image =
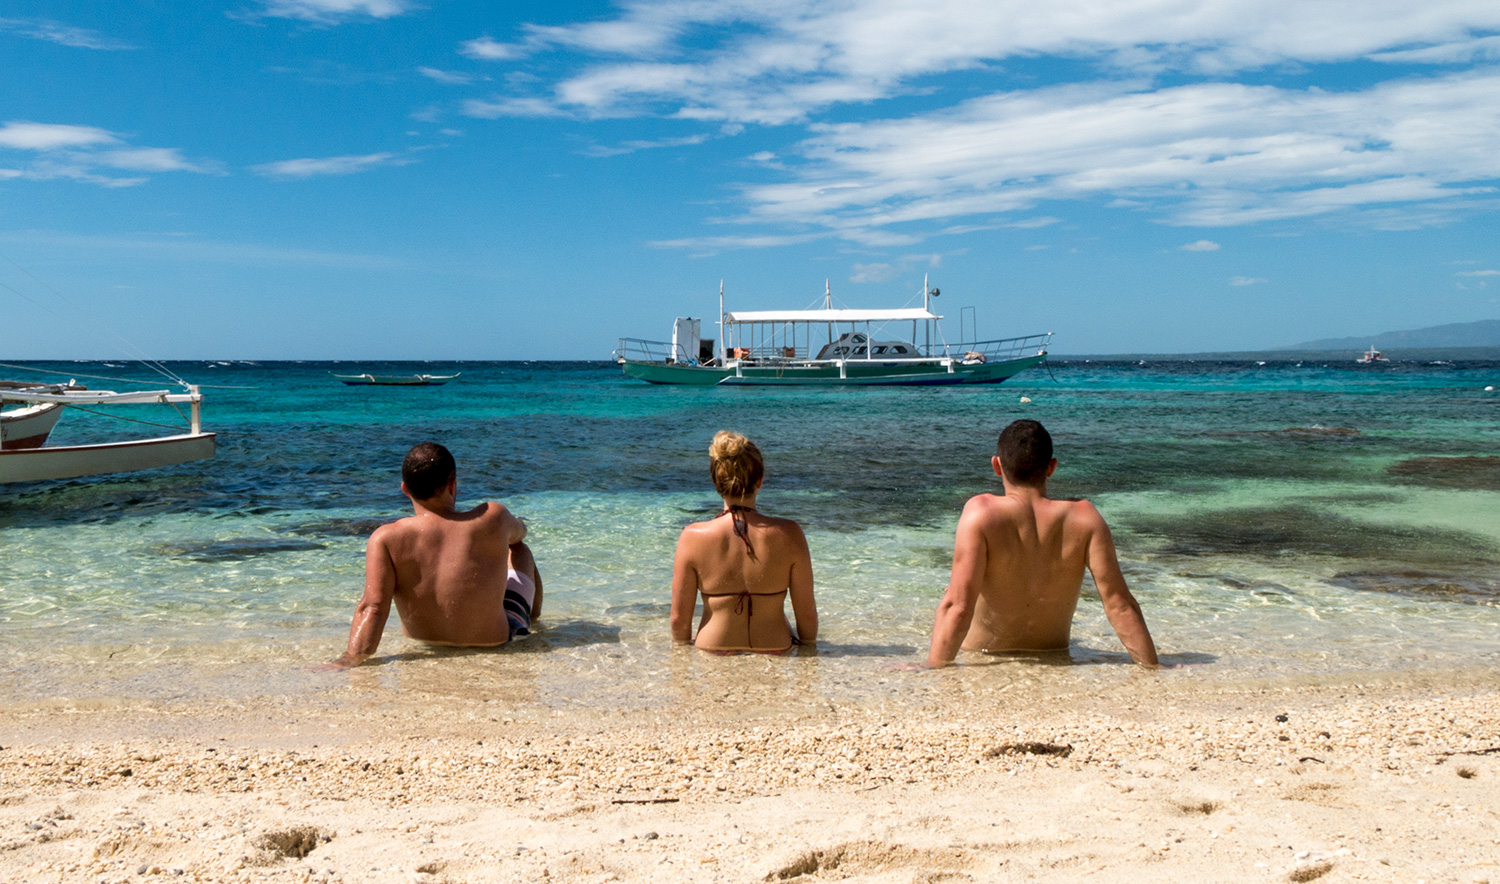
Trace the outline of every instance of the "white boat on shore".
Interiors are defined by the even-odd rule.
[[[0,484],[72,478],[168,466],[211,457],[215,451],[215,434],[201,431],[201,393],[198,387],[184,384],[185,393],[156,390],[123,392],[89,390],[72,383],[55,385],[4,382],[0,384],[0,408],[9,403],[20,406],[0,413]],[[190,404],[190,424],[188,432],[153,438],[80,445],[45,445],[49,435],[67,407],[154,404]]]
[[[923,306],[888,309],[835,308],[826,284],[823,308],[786,311],[724,311],[722,285],[720,289],[719,343],[701,338],[701,319],[679,318],[674,322],[672,343],[621,338],[613,356],[627,376],[655,384],[739,386],[931,386],[998,383],[1045,361],[1051,333],[1004,339],[948,344],[938,323],[943,318],[931,311],[931,299],[940,293],[923,283]],[[909,335],[892,334],[890,328],[906,330],[909,322]]]

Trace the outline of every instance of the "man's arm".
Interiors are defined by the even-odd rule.
[[[332,663],[336,668],[349,668],[358,665],[374,654],[378,648],[389,613],[396,585],[396,572],[381,530],[377,529],[368,542],[366,554],[366,579],[364,591],[353,616],[347,650]]]
[[[1159,665],[1156,650],[1138,603],[1129,590],[1119,565],[1116,551],[1108,525],[1092,505],[1084,501],[1085,513],[1091,523],[1087,564],[1102,600],[1107,618],[1124,646],[1136,663],[1153,667]]]
[[[789,583],[789,594],[795,619],[797,639],[804,645],[810,645],[816,642],[819,625],[814,596],[814,584],[810,552],[805,536],[800,526],[792,525],[795,557],[791,567]]]
[[[968,633],[986,572],[988,551],[982,527],[982,517],[977,499],[971,499],[960,519],[956,532],[953,563],[948,586],[937,610],[927,664],[928,668],[940,668],[952,662]]]
[[[672,637],[677,643],[692,643],[692,622],[699,586],[699,579],[695,566],[691,563],[689,529],[684,530],[679,540],[674,557],[670,622]]]

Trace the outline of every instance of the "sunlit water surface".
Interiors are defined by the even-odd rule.
[[[375,525],[410,512],[398,489],[400,457],[413,442],[435,438],[455,451],[463,500],[500,499],[527,520],[546,583],[546,632],[511,648],[483,653],[435,651],[402,639],[393,621],[376,665],[355,676],[372,689],[486,695],[518,708],[663,709],[708,689],[726,703],[769,676],[807,703],[898,704],[911,681],[888,668],[923,654],[950,563],[953,526],[968,495],[1000,489],[988,466],[998,429],[1018,416],[1039,418],[1053,431],[1060,463],[1051,492],[1093,499],[1114,527],[1127,576],[1174,678],[1225,684],[1493,671],[1500,653],[1500,400],[1497,364],[1358,369],[1350,365],[1060,362],[997,386],[967,389],[807,390],[662,388],[628,381],[604,363],[172,364],[174,370],[209,387],[204,423],[221,434],[213,460],[140,474],[8,487],[0,491],[0,701],[9,704],[250,697],[335,691],[342,676],[306,671],[341,651],[362,581],[364,539]],[[719,509],[707,477],[707,443],[718,428],[739,429],[762,445],[769,470],[760,508],[801,521],[812,545],[822,632],[817,653],[785,659],[708,659],[671,646],[666,623],[672,552],[680,527]],[[1060,660],[980,660],[963,679],[991,690],[1016,680],[1103,687],[1129,677],[1124,655],[1087,583],[1070,654]],[[343,387],[329,372],[463,373],[443,388]],[[152,431],[92,415],[69,414],[52,436],[58,445]],[[39,369],[115,377],[130,370],[83,363],[33,363]]]

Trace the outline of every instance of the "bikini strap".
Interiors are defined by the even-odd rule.
[[[753,507],[738,505],[730,505],[717,515],[721,517],[726,514],[731,515],[733,533],[743,541],[749,554],[754,558],[754,551],[749,538],[747,522],[743,514],[746,511],[754,511]]]

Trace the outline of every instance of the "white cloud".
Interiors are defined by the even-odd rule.
[[[1229,281],[1229,285],[1238,287],[1249,286],[1268,282],[1265,278],[1256,277],[1234,276]]]
[[[401,15],[413,8],[415,4],[406,0],[264,0],[263,14],[270,17],[288,18],[323,24],[332,24],[361,17],[382,19]]]
[[[841,233],[1023,210],[1046,200],[1124,198],[1174,225],[1225,226],[1344,212],[1440,209],[1445,203],[1484,192],[1500,172],[1500,156],[1491,147],[1500,141],[1500,71],[1390,82],[1360,92],[1338,93],[1210,83],[1138,92],[1105,84],[1059,87],[986,96],[953,108],[900,119],[814,126],[813,136],[797,146],[804,159],[784,181],[744,187],[749,218],[770,222],[816,224]]]
[[[733,222],[770,225],[882,248],[913,243],[941,233],[1030,223],[1003,218],[1059,200],[1090,200],[1175,225],[1217,227],[1328,215],[1386,229],[1442,224],[1463,212],[1481,211],[1500,167],[1500,67],[1435,68],[1421,77],[1398,65],[1452,66],[1500,56],[1500,4],[1478,0],[1433,0],[1416,9],[1406,0],[1219,0],[1209,3],[1174,0],[927,0],[623,0],[611,17],[557,26],[525,26],[517,43],[502,43],[486,36],[460,44],[467,57],[499,62],[547,52],[565,53],[563,65],[530,67],[499,94],[463,103],[463,113],[476,117],[654,118],[736,127],[809,125],[809,138],[750,158],[778,179],[739,187],[746,208]],[[1008,89],[942,107],[948,73],[982,71],[964,84],[1004,83]],[[1079,82],[1036,88],[1027,85],[1028,64],[1060,60]],[[1358,62],[1360,86],[1316,88],[1320,66]],[[677,240],[689,248],[752,247],[778,238],[755,235]],[[882,101],[919,94],[928,110],[902,118],[870,118],[900,112]],[[1268,71],[1260,83],[1298,83],[1297,88],[1234,83],[1243,71]],[[650,140],[594,149],[603,155],[655,144]],[[820,122],[818,116],[838,106],[842,122]]]
[[[1061,219],[1049,216],[1036,217],[1009,222],[1004,226],[1015,229],[1037,229],[1053,225],[1060,222]]]
[[[210,171],[204,166],[193,163],[183,158],[177,149],[157,148],[138,148],[103,151],[94,155],[103,164],[114,168],[142,172],[158,172],[181,171],[201,172]]]
[[[418,72],[424,76],[437,82],[450,85],[465,85],[473,82],[475,78],[471,75],[459,72],[446,71],[429,67],[417,67]]]
[[[504,117],[563,117],[569,114],[548,102],[539,99],[519,98],[503,98],[492,101],[473,99],[462,102],[462,112],[468,116],[485,119],[494,119]]]
[[[266,177],[289,179],[304,179],[313,177],[347,175],[387,166],[407,164],[412,161],[390,153],[376,153],[365,155],[340,156],[321,158],[300,158],[263,164],[251,167],[252,171]]]
[[[129,50],[137,48],[129,43],[106,36],[94,30],[74,27],[43,19],[18,19],[0,18],[0,32],[8,32],[69,47],[99,50]]]
[[[1456,275],[1464,277],[1489,277],[1500,276],[1500,270],[1488,269],[1482,270],[1460,272]]]
[[[642,150],[700,145],[709,139],[709,135],[700,135],[652,140],[632,140],[613,147],[599,145],[588,147],[580,152],[584,155],[594,157],[606,157],[622,155]]]
[[[935,0],[919,4],[895,0],[700,0],[693,2],[635,2],[625,2],[618,17],[561,26],[528,28],[527,49],[563,48],[600,57],[558,82],[548,99],[589,117],[645,110],[694,118],[777,124],[798,120],[836,103],[865,102],[902,93],[912,79],[1009,60],[1054,55],[1149,77],[1166,70],[1215,75],[1288,63],[1322,63],[1362,59],[1441,63],[1493,53],[1492,33],[1500,28],[1500,6],[1476,0],[1436,0],[1417,13],[1403,0],[1304,2],[1297,0],[1224,0],[1211,4],[1158,0],[1059,0],[1042,4],[1020,0]],[[493,58],[514,58],[520,49],[485,38],[464,45]]]
[[[1489,36],[1468,40],[1461,40],[1418,49],[1403,50],[1375,53],[1371,57],[1379,61],[1394,63],[1426,64],[1457,64],[1500,60],[1500,36]]]
[[[873,263],[869,264],[853,264],[849,281],[854,284],[887,282],[897,277],[900,271],[893,265],[886,263]]]
[[[528,50],[521,45],[500,43],[486,36],[460,43],[459,53],[473,59],[490,61],[515,59],[524,56]]]
[[[1181,250],[1198,252],[1203,251],[1216,251],[1220,249],[1220,244],[1209,240],[1198,240],[1193,242],[1185,244],[1179,247]]]
[[[202,173],[215,171],[215,164],[193,162],[183,157],[177,148],[130,147],[119,135],[97,127],[77,125],[36,123],[28,121],[10,121],[0,127],[0,150],[24,151],[31,155],[19,167],[0,172],[0,178],[41,180],[66,179],[113,188],[135,186],[149,180],[139,175],[121,176],[111,170],[143,173],[184,171]]]
[[[107,131],[96,127],[55,124],[45,124],[26,121],[11,121],[0,127],[0,147],[39,151],[53,150],[61,148],[76,148],[118,143],[119,139]]]

